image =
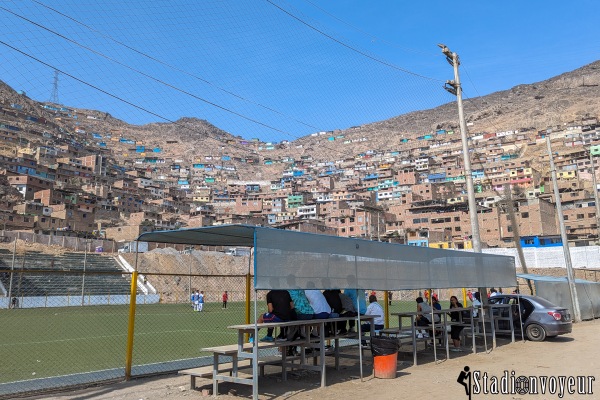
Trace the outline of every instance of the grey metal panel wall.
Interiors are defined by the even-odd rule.
[[[363,288],[383,290],[420,289],[429,288],[492,287],[508,287],[516,285],[515,262],[513,257],[502,256],[401,245],[363,240],[268,229],[257,229],[256,234],[257,245],[255,249],[256,265],[255,276],[257,289],[328,288]]]
[[[600,283],[591,282],[585,283],[577,281],[576,286],[582,319],[590,319],[600,317]],[[537,295],[546,299],[558,306],[568,308],[572,313],[573,307],[571,301],[568,283],[566,281],[560,282],[536,281],[535,286]]]

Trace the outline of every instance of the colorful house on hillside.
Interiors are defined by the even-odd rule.
[[[525,236],[521,237],[520,241],[522,247],[557,247],[562,246],[562,240],[560,235],[552,235],[550,236]]]

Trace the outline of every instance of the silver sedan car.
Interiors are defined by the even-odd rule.
[[[523,329],[528,339],[532,341],[542,341],[549,337],[551,337],[572,332],[572,321],[570,313],[567,308],[559,307],[541,297],[537,296],[510,294],[500,294],[489,298],[489,304],[508,304],[512,305],[511,310],[516,331]],[[520,311],[521,317],[518,316]]]

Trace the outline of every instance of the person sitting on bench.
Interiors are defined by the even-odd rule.
[[[417,314],[415,324],[422,327],[431,325],[432,308],[429,304],[424,301],[422,297],[416,297],[417,308],[417,312],[420,314]],[[424,329],[420,331],[422,332],[417,331],[417,337],[429,337],[428,331]],[[439,323],[440,319],[439,315],[435,314],[434,319],[435,323]]]
[[[375,317],[373,321],[374,326],[374,330],[376,331],[384,329],[384,311],[382,307],[378,304],[376,295],[369,295],[369,303],[370,303],[368,307],[365,315],[374,315]],[[364,332],[369,331],[371,323],[370,322],[361,325],[361,330]]]
[[[291,321],[292,317],[292,311],[294,307],[290,294],[287,290],[272,290],[267,293],[267,298],[268,312],[258,317],[258,323],[281,322]],[[273,334],[274,328],[267,328],[267,335],[260,340],[264,342],[274,342]],[[281,332],[279,339],[286,340],[285,332]],[[253,342],[253,338],[251,337],[249,342]]]

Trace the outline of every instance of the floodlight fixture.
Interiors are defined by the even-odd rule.
[[[447,80],[444,85],[444,89],[450,93],[456,96],[457,94],[457,86],[455,82],[456,81],[451,80]]]
[[[438,47],[440,47],[442,51],[442,53],[448,57],[452,57],[452,53],[446,45],[442,44],[438,44]]]

